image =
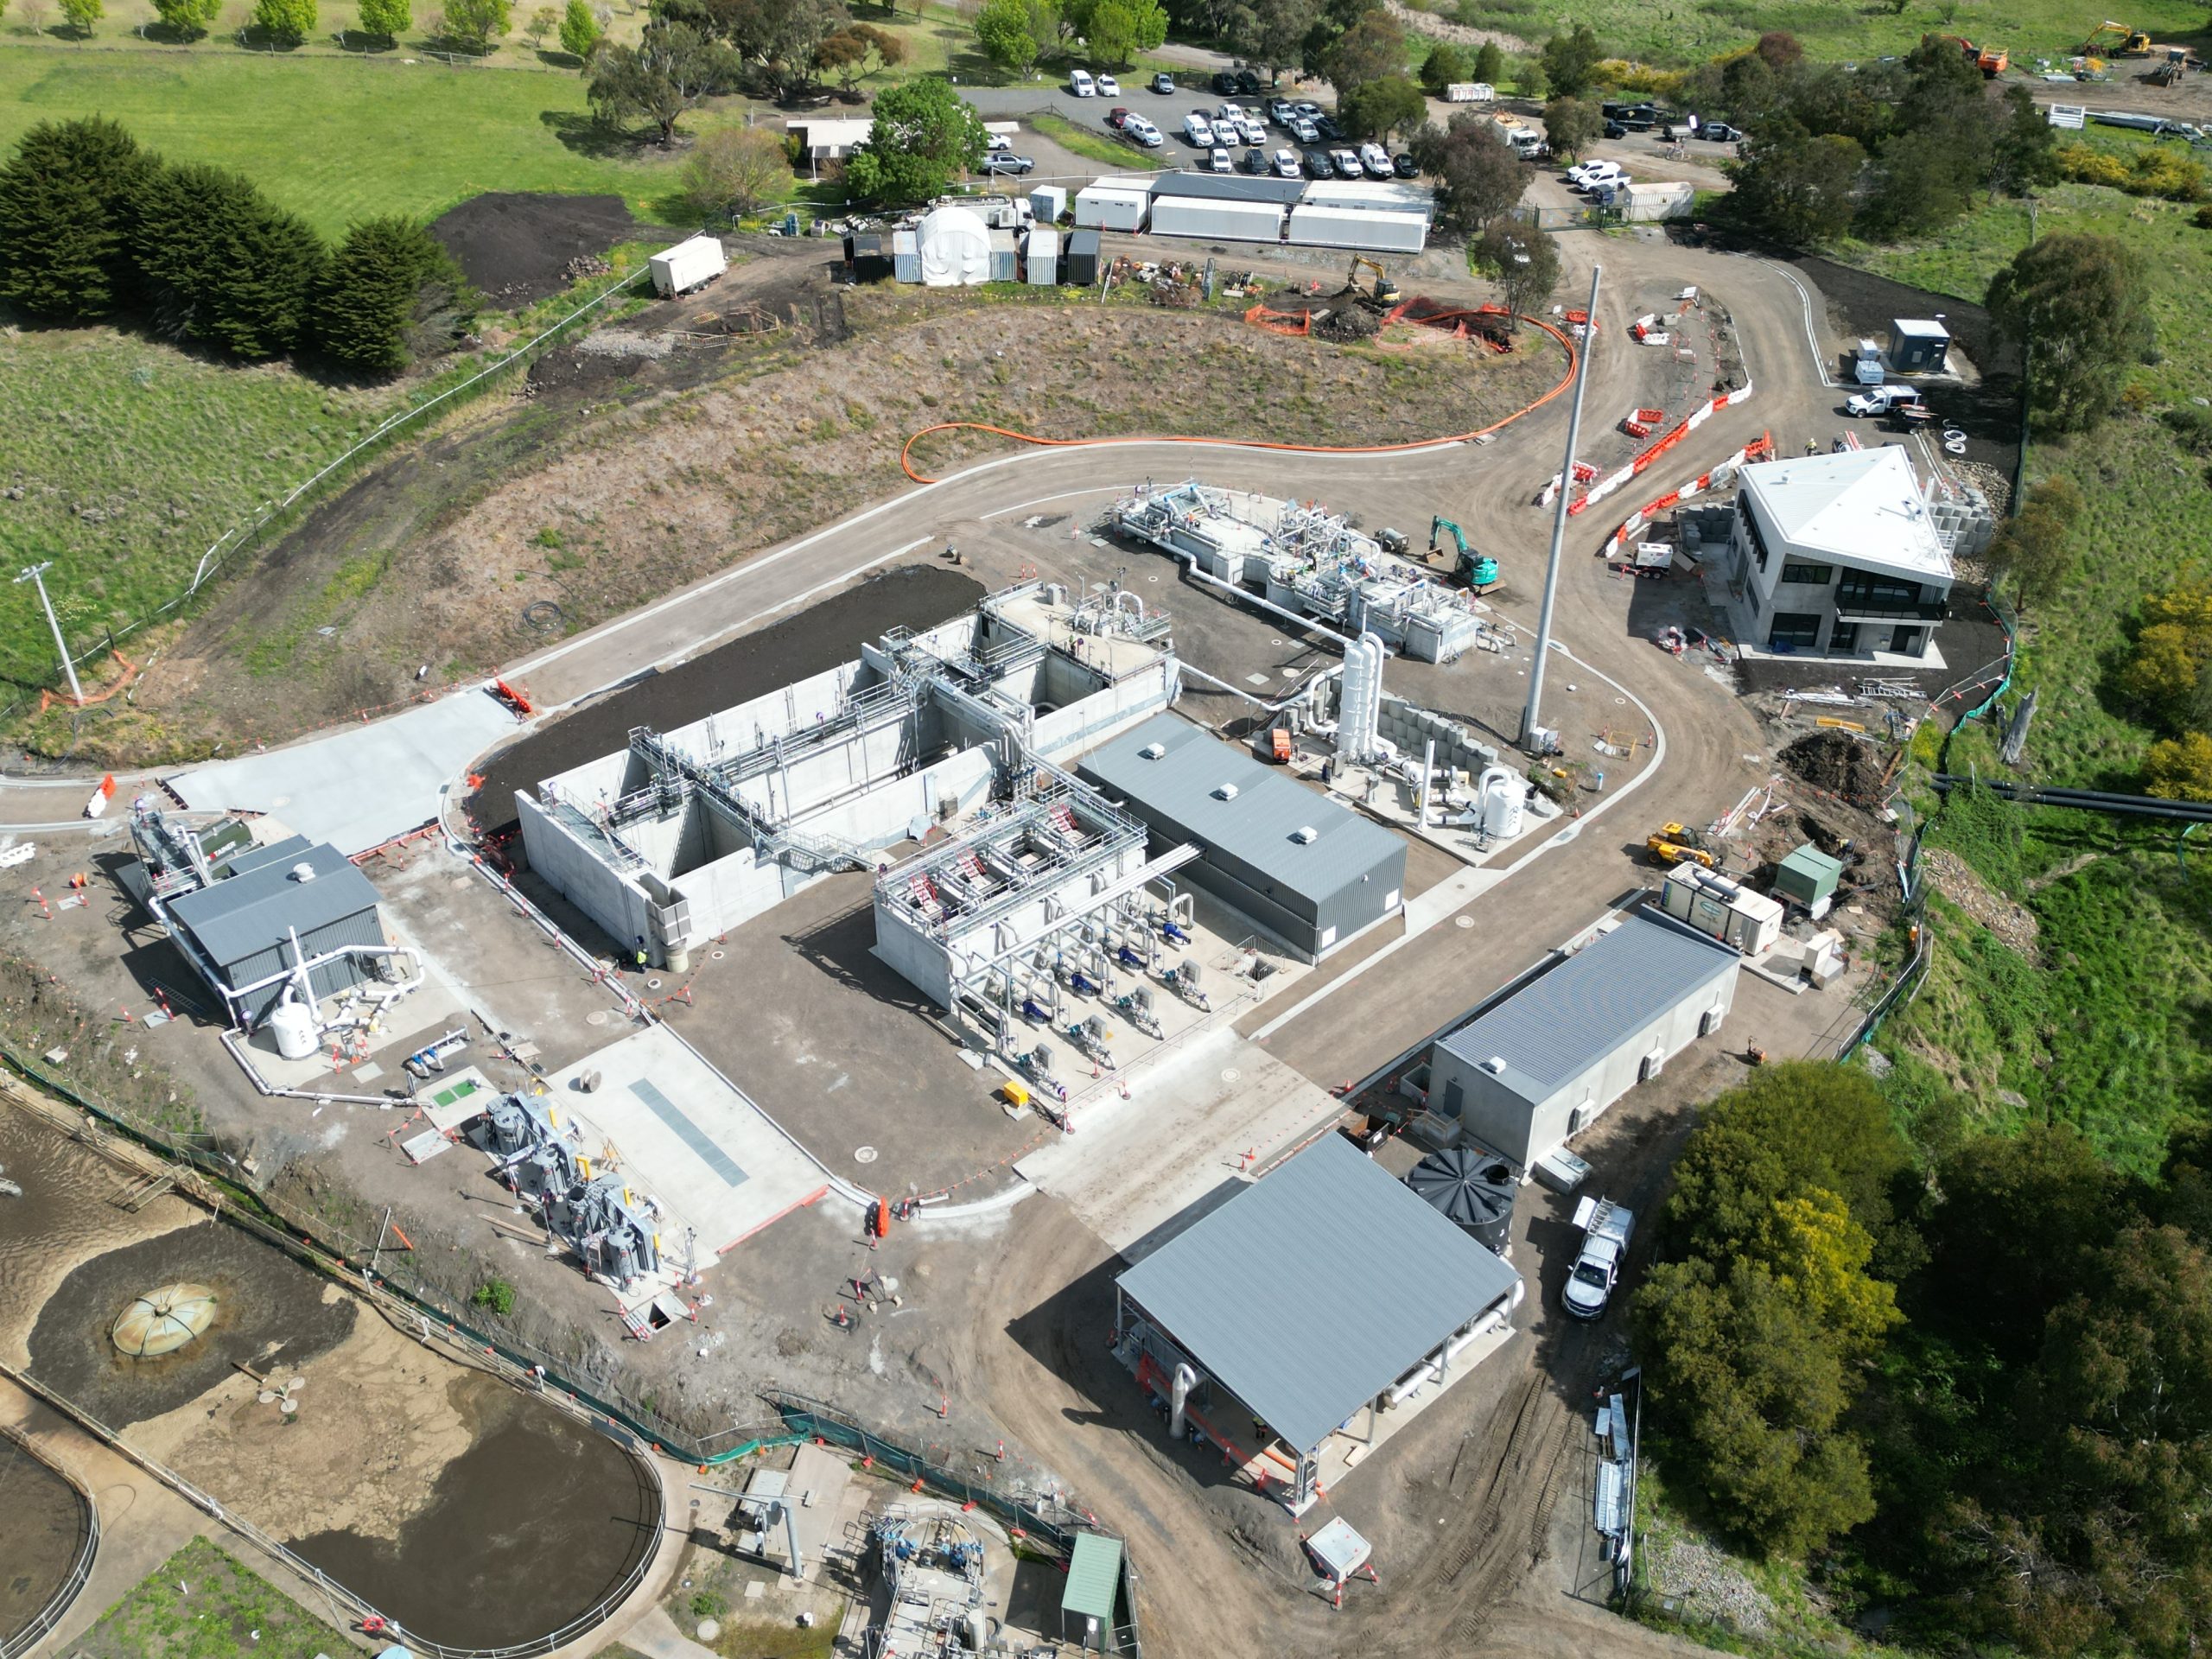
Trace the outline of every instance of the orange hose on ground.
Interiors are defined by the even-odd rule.
[[[945,422],[927,426],[912,434],[901,449],[901,467],[912,481],[930,485],[942,480],[917,473],[911,464],[911,448],[920,438],[938,431],[961,429],[980,430],[1037,447],[1071,448],[1143,443],[1171,443],[1242,448],[1294,453],[1360,454],[1398,453],[1452,442],[1465,442],[1497,431],[1543,406],[1568,389],[1575,374],[1578,359],[1575,346],[1563,331],[1535,316],[1522,318],[1554,337],[1567,353],[1567,364],[1562,378],[1553,388],[1529,404],[1488,426],[1467,432],[1389,444],[1359,446],[1328,446],[1202,435],[1131,435],[1073,439],[1052,438],[975,422]]]

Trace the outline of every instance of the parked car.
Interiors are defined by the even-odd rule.
[[[1744,136],[1742,130],[1723,123],[1709,122],[1700,126],[1697,136],[1705,140],[1719,143],[1731,143],[1742,139]]]
[[[1330,156],[1335,174],[1340,179],[1356,181],[1364,175],[1357,155],[1351,149],[1338,149],[1332,152]]]
[[[1266,127],[1255,116],[1247,113],[1236,124],[1243,143],[1249,146],[1263,146],[1267,141]]]
[[[1410,152],[1401,152],[1393,158],[1393,170],[1397,178],[1408,180],[1417,178],[1420,173],[1419,165]]]
[[[1262,90],[1262,79],[1255,71],[1247,68],[1236,73],[1236,91],[1246,95],[1257,95]]]
[[[1211,171],[1217,174],[1225,174],[1233,170],[1228,149],[1217,146],[1211,150],[1208,165]]]
[[[1012,150],[1012,142],[1007,135],[998,133],[986,133],[986,155]]]
[[[1122,129],[1123,137],[1141,147],[1150,149],[1160,149],[1164,143],[1163,135],[1155,124],[1141,115],[1132,114]]]
[[[1275,150],[1273,159],[1274,172],[1277,176],[1287,179],[1298,179],[1302,172],[1299,155],[1292,149],[1286,148]]]
[[[1096,82],[1089,72],[1079,68],[1070,71],[1069,89],[1073,95],[1079,98],[1096,97],[1097,90]]]
[[[1287,128],[1295,114],[1295,109],[1291,101],[1278,96],[1268,99],[1266,107],[1268,118],[1279,126]]]
[[[1234,73],[1226,70],[1217,72],[1212,75],[1211,84],[1213,91],[1224,96],[1234,96],[1239,90],[1237,80]]]
[[[1153,76],[1149,84],[1150,89],[1154,94],[1164,96],[1173,96],[1178,89],[1173,78],[1169,73],[1160,72]]]
[[[1133,112],[1126,106],[1116,105],[1104,117],[1105,124],[1117,130],[1124,128]]]
[[[1866,391],[1847,397],[1845,406],[1846,412],[1854,417],[1889,414],[1901,409],[1916,407],[1922,404],[1922,394],[1917,388],[1902,385],[1885,385],[1869,388]]]
[[[1618,186],[1627,181],[1626,171],[1617,162],[1603,161],[1587,164],[1575,181],[1576,188],[1586,193],[1594,193],[1602,188]]]
[[[1362,167],[1370,179],[1386,180],[1394,176],[1389,151],[1378,143],[1370,142],[1362,145],[1357,153]]]
[[[1344,135],[1338,123],[1328,114],[1323,112],[1313,118],[1315,125],[1324,139],[1333,143],[1341,139]]]
[[[1294,118],[1288,126],[1292,135],[1300,143],[1310,146],[1321,143],[1320,132],[1311,119],[1301,115]]]
[[[1633,1231],[1633,1212],[1609,1200],[1586,1197],[1579,1201],[1573,1224],[1582,1234],[1581,1247],[1561,1294],[1565,1312],[1580,1319],[1594,1319],[1603,1315],[1616,1287]]]
[[[1183,130],[1185,139],[1195,148],[1210,148],[1215,141],[1211,120],[1202,111],[1194,111],[1185,116]]]
[[[1239,154],[1237,167],[1245,173],[1251,175],[1264,175],[1270,171],[1271,164],[1264,149],[1247,148]]]
[[[1322,113],[1320,106],[1310,100],[1298,100],[1292,106],[1295,113],[1309,120],[1316,118]]]
[[[1241,119],[1243,112],[1240,105],[1233,101],[1224,101],[1213,113],[1213,118],[1218,123],[1227,123],[1233,125]]]
[[[1620,121],[1608,118],[1604,124],[1602,130],[1604,138],[1610,140],[1618,140],[1625,138],[1628,130]]]
[[[1101,74],[1095,79],[1097,95],[1107,98],[1118,98],[1121,92],[1116,79],[1109,74]]]
[[[1329,180],[1335,176],[1333,166],[1328,155],[1325,150],[1317,148],[1306,150],[1303,156],[1303,169],[1308,179],[1319,181]]]
[[[983,172],[993,175],[1026,175],[1033,171],[1035,164],[1033,158],[1001,150],[986,156],[983,165]]]

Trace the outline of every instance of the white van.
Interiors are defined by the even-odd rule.
[[[1096,95],[1096,86],[1092,76],[1086,69],[1076,68],[1070,72],[1069,88],[1073,95],[1079,98],[1090,98]]]

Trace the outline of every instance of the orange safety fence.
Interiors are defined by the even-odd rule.
[[[1128,435],[1065,439],[1047,437],[978,422],[955,421],[933,423],[911,434],[901,451],[900,465],[911,480],[931,485],[943,480],[915,471],[910,454],[915,442],[936,432],[956,430],[980,431],[1039,448],[1077,448],[1149,443],[1166,443],[1255,449],[1296,454],[1375,454],[1401,453],[1453,442],[1466,442],[1497,431],[1539,409],[1570,388],[1577,365],[1577,349],[1565,333],[1539,317],[1522,317],[1558,340],[1567,355],[1562,378],[1549,390],[1527,405],[1483,428],[1396,443],[1358,446],[1331,446],[1207,435],[1133,434]]]
[[[1263,303],[1255,303],[1245,311],[1244,321],[1249,324],[1290,337],[1303,338],[1310,335],[1312,326],[1311,312],[1284,312],[1272,309]]]

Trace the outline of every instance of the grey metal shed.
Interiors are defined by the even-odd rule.
[[[388,943],[378,913],[378,894],[365,875],[333,846],[294,836],[231,859],[226,876],[168,901],[168,914],[207,967],[211,967],[240,1023],[257,1024],[275,1007],[284,991],[281,982],[236,999],[231,994],[295,964],[290,943],[295,933],[307,959],[347,945],[383,946]],[[372,965],[350,956],[320,966],[309,976],[317,997],[330,996],[374,976]]]
[[[1428,1110],[1525,1170],[1580,1131],[1637,1083],[1658,1076],[1669,1058],[1720,1025],[1731,1007],[1740,957],[1734,949],[1662,915],[1639,909],[1435,1044],[1432,1057]]]
[[[1395,834],[1173,715],[1162,713],[1084,756],[1077,768],[1083,778],[1127,804],[1148,825],[1155,847],[1197,844],[1202,856],[1182,872],[1189,880],[1273,935],[1302,959],[1317,961],[1402,908],[1406,846]]]
[[[1165,196],[1193,198],[1214,200],[1274,203],[1287,206],[1299,202],[1307,188],[1303,180],[1286,179],[1270,175],[1256,175],[1189,171],[1174,171],[1160,173],[1151,181],[1150,190],[1155,199]]]
[[[1255,1417],[1297,1455],[1299,1498],[1310,1491],[1314,1454],[1327,1439],[1455,1338],[1490,1317],[1509,1317],[1520,1281],[1516,1271],[1339,1135],[1329,1134],[1159,1248],[1117,1279],[1117,1351],[1144,1382],[1169,1393],[1176,1367],[1187,1363],[1198,1376],[1187,1398],[1199,1429],[1251,1457],[1261,1450],[1247,1440]]]

